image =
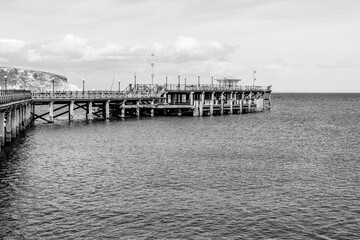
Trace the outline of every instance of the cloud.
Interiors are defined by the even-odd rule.
[[[0,54],[14,53],[18,53],[18,52],[22,51],[22,49],[28,44],[25,42],[20,40],[8,39],[0,39]]]
[[[155,53],[158,60],[156,66],[156,76],[181,73],[190,76],[199,74],[204,75],[208,75],[212,74],[221,76],[230,75],[239,75],[242,67],[231,60],[234,52],[238,46],[225,44],[213,41],[201,41],[197,39],[189,37],[179,37],[170,43],[155,43],[148,45],[135,44],[130,46],[125,46],[117,42],[111,42],[95,46],[90,44],[87,39],[68,34],[62,38],[29,42],[18,40],[8,40],[0,39],[0,62],[6,62],[8,65],[54,72],[68,76],[69,82],[73,79],[80,79],[85,75],[88,81],[103,81],[100,79],[107,79],[116,69],[123,78],[135,72],[139,74],[139,80],[149,78],[151,69],[150,64],[150,54]]]
[[[217,42],[203,42],[193,38],[187,37],[179,37],[174,43],[166,45],[159,43],[155,43],[151,46],[138,45],[128,46],[124,46],[119,43],[107,43],[102,46],[95,47],[90,45],[86,39],[69,34],[63,38],[44,41],[30,42],[25,42],[20,40],[6,39],[0,39],[0,53],[3,60],[8,58],[16,60],[20,60],[32,63],[36,62],[55,63],[66,65],[89,62],[112,61],[116,62],[120,61],[125,62],[142,62],[148,57],[151,52],[155,52],[164,61],[172,63],[182,63],[192,61],[196,62],[207,61],[223,61],[235,50],[237,46],[228,45]]]
[[[181,63],[191,61],[225,60],[237,47],[237,46],[228,45],[213,41],[211,42],[202,42],[196,39],[189,37],[185,37],[181,36],[171,45],[162,47],[156,46],[160,56],[161,56],[170,62]]]

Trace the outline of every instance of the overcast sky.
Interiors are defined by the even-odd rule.
[[[355,0],[167,0],[10,0],[0,0],[0,65],[22,67],[51,72],[67,76],[68,82],[81,86],[84,77],[86,89],[109,90],[115,78],[114,89],[119,79],[123,87],[133,82],[133,73],[137,73],[138,83],[150,83],[150,53],[156,53],[155,83],[165,83],[165,74],[169,74],[169,83],[177,83],[177,74],[187,78],[187,83],[196,82],[196,76],[200,74],[202,83],[211,83],[211,74],[216,78],[231,76],[243,79],[242,85],[253,85],[252,70],[257,69],[256,85],[272,85],[274,92],[360,92],[360,1]]]

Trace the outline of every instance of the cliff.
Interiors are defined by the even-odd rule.
[[[52,91],[54,82],[54,87],[55,91],[80,90],[77,86],[68,83],[66,77],[61,75],[40,71],[33,70],[14,67],[10,67],[0,66],[0,89],[5,89],[5,76],[7,76],[7,89],[20,89],[40,91]]]

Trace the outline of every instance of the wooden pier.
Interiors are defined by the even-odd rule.
[[[219,84],[202,85],[198,84],[194,85],[179,84],[169,85],[138,84],[131,85],[122,91],[71,91],[61,92],[57,91],[45,92],[33,92],[21,90],[0,90],[0,146],[4,146],[6,142],[10,142],[32,123],[37,120],[42,120],[52,124],[59,116],[67,116],[70,123],[74,118],[74,111],[78,109],[83,110],[86,119],[100,118],[107,119],[111,117],[123,118],[147,116],[151,117],[158,116],[180,116],[184,115],[195,116],[208,116],[228,114],[239,114],[263,111],[271,107],[271,86],[246,86]]]
[[[270,108],[271,100],[271,87],[249,86],[233,86],[209,85],[151,85],[142,84],[129,87],[123,91],[86,91],[64,92],[32,92],[32,111],[34,120],[41,119],[50,123],[54,122],[57,117],[67,115],[70,122],[74,119],[74,110],[83,109],[87,119],[116,117],[123,118],[130,117],[176,115],[207,116],[229,114],[240,114],[254,112],[260,112]],[[48,111],[39,114],[37,111],[38,106],[48,106]]]

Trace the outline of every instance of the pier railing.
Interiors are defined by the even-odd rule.
[[[195,85],[189,84],[179,84],[181,85],[173,84],[161,85],[140,84],[136,85],[129,85],[124,91],[53,91],[40,91],[42,92],[34,91],[32,92],[26,91],[7,90],[8,96],[4,92],[4,101],[14,101],[10,99],[18,99],[22,98],[29,99],[31,98],[35,100],[44,99],[82,99],[86,100],[93,99],[120,99],[143,98],[160,98],[165,91],[271,91],[271,86],[229,86],[210,84]],[[18,92],[13,94],[9,92]],[[2,92],[1,97],[3,96]]]
[[[0,104],[3,104],[18,101],[30,99],[32,98],[31,93],[31,91],[21,90],[0,90]]]
[[[179,91],[177,90],[184,91],[215,91],[222,90],[227,91],[231,90],[238,91],[271,91],[271,86],[238,86],[240,85],[227,86],[216,84],[203,84],[199,85],[195,84],[179,84],[181,85],[175,84],[170,84],[166,85],[166,90],[175,91]]]
[[[160,97],[159,94],[153,93],[136,92],[114,91],[57,91],[53,92],[51,91],[41,92],[37,92],[33,91],[31,95],[33,99],[89,99],[118,99],[141,98],[156,98]]]

